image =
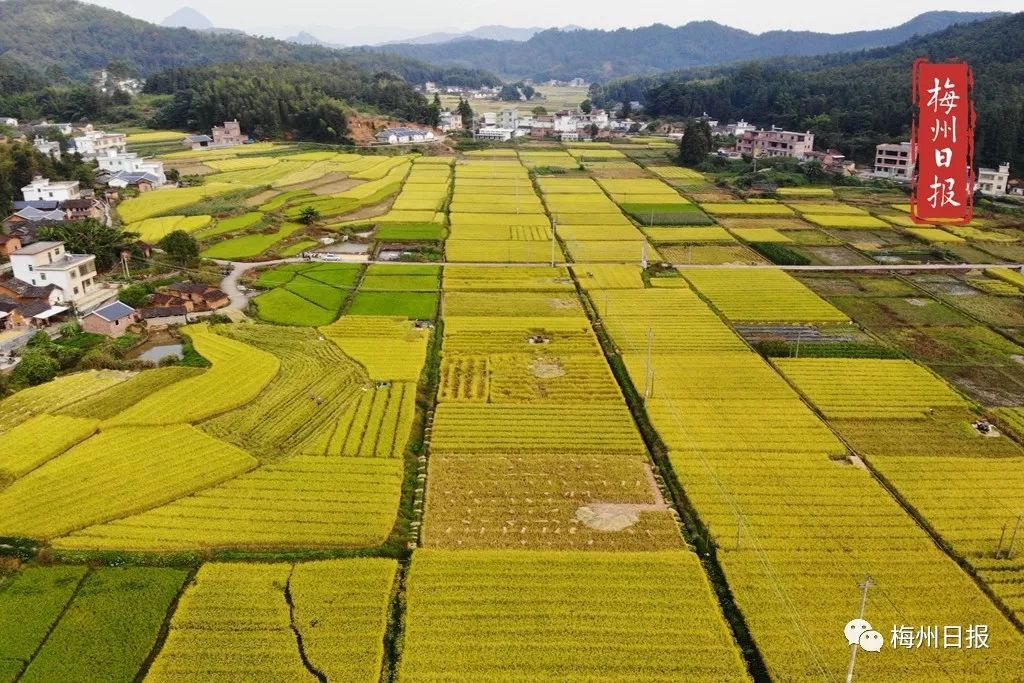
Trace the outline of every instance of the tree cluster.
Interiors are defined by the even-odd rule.
[[[386,73],[370,74],[343,62],[317,65],[276,63],[272,64],[226,64],[207,67],[174,69],[155,75],[147,83],[145,92],[172,95],[170,102],[158,111],[155,122],[156,126],[203,131],[227,119],[239,119],[242,128],[261,138],[289,137],[320,142],[343,142],[347,140],[347,113],[351,107],[358,107],[417,122],[430,123],[432,110],[426,99],[399,77]]]
[[[39,230],[39,237],[44,240],[64,242],[68,251],[74,253],[95,255],[97,269],[102,272],[109,270],[118,262],[122,249],[137,238],[139,234],[123,231],[119,226],[109,226],[102,222],[91,218],[77,221],[59,223],[45,226]]]
[[[35,175],[41,175],[54,180],[77,180],[85,187],[91,187],[94,182],[94,167],[91,163],[83,161],[80,156],[63,154],[57,160],[36,150],[31,143],[16,142],[0,146],[0,211],[4,216],[9,215],[12,202],[21,198],[21,188],[27,185]]]

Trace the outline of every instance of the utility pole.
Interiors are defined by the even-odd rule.
[[[1012,560],[1015,543],[1024,515],[1019,515],[1017,518],[1013,533],[1012,533],[1007,551],[1006,558]]]
[[[862,590],[862,596],[859,617],[863,621],[865,614],[868,595],[868,590],[875,585],[872,577],[868,574],[859,586]],[[856,656],[859,646],[857,642],[851,645],[851,655],[846,679],[846,683],[853,683]]]
[[[654,329],[649,329],[647,333],[647,342],[648,340],[646,363],[647,368],[645,385],[644,398],[645,405],[653,394],[654,373],[653,362],[653,351]]]
[[[647,243],[645,239],[642,244],[641,265],[642,269],[646,270],[648,267],[648,256]]]
[[[798,330],[798,334],[796,346],[795,353],[796,358],[799,359],[800,346],[802,339],[802,329]]]
[[[553,269],[556,265],[556,249],[557,243],[556,239],[557,227],[557,217],[552,219],[552,232],[550,262]]]
[[[124,273],[126,279],[130,279],[130,272],[128,260],[128,256],[126,252],[122,252],[122,265]]]

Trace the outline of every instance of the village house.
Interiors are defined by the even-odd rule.
[[[754,156],[805,158],[813,149],[814,135],[808,131],[802,132],[786,131],[773,126],[769,129],[746,130],[737,140],[737,152]]]
[[[191,298],[179,296],[162,292],[157,292],[152,295],[147,304],[147,308],[158,308],[162,309],[171,308],[182,308],[185,312],[192,313],[195,309],[195,305]]]
[[[66,213],[60,209],[61,202],[51,201],[14,201],[13,206],[15,213],[5,219],[3,225],[9,230],[15,225],[21,223],[42,224],[63,223],[66,219]]]
[[[82,135],[71,139],[69,143],[69,152],[79,154],[86,159],[96,159],[112,152],[119,153],[125,153],[127,148],[126,135],[119,133],[110,133],[92,130],[90,125]]]
[[[190,322],[188,310],[182,306],[152,307],[142,307],[138,312],[141,320],[145,321],[148,329],[152,330],[165,328],[174,325],[184,325]]]
[[[432,131],[424,129],[418,129],[407,127],[397,127],[395,128],[387,128],[377,133],[375,137],[378,143],[387,144],[406,144],[432,142],[436,139]]]
[[[806,160],[819,162],[825,170],[846,176],[852,175],[855,170],[855,162],[846,158],[842,153],[835,149],[830,148],[824,152],[813,150],[805,155]]]
[[[459,131],[464,129],[462,118],[460,113],[451,111],[444,111],[440,113],[439,126],[440,130],[444,132]]]
[[[516,108],[506,108],[499,111],[497,116],[496,123],[497,127],[513,129],[518,128],[519,113]]]
[[[887,178],[895,180],[908,180],[912,177],[914,168],[911,157],[911,142],[901,142],[899,143],[885,143],[877,145],[873,170],[873,176],[881,178]]]
[[[0,234],[0,255],[7,257],[12,253],[16,251],[22,247],[21,239],[16,235]]]
[[[982,167],[977,170],[976,191],[988,196],[1002,196],[1007,194],[1007,187],[1009,179],[1009,162],[998,165],[1000,166],[996,169]]]
[[[208,148],[212,142],[212,138],[207,135],[199,134],[201,135],[190,135],[185,137],[182,142],[185,147],[193,151]]]
[[[55,287],[58,293],[54,303],[72,304],[80,308],[86,308],[100,302],[95,299],[101,294],[96,285],[97,272],[95,265],[95,256],[86,254],[73,254],[67,252],[62,242],[48,242],[44,241],[25,246],[11,254],[10,259],[12,267],[13,277],[3,282],[9,287],[13,281],[19,281],[32,287]]]
[[[48,179],[41,176],[35,176],[29,185],[20,188],[25,201],[54,201],[58,202],[81,198],[81,193],[79,181],[66,181],[52,182]]]
[[[511,140],[513,136],[517,134],[516,129],[491,126],[486,126],[480,128],[475,134],[475,138],[483,140],[502,142]]]
[[[66,221],[72,221],[88,219],[93,219],[101,221],[105,218],[104,206],[97,200],[84,198],[76,200],[69,200],[61,203],[59,208],[64,212]]]
[[[194,311],[202,311],[215,310],[230,305],[230,299],[227,294],[215,287],[199,283],[185,282],[178,282],[165,287],[158,288],[158,293],[172,296],[192,303]]]
[[[5,116],[0,116],[0,125],[3,125],[11,127],[16,127],[20,124],[17,118]]]
[[[212,147],[230,147],[244,144],[249,138],[241,132],[240,125],[237,119],[230,121],[226,121],[220,126],[214,126],[212,129]]]
[[[124,335],[130,326],[140,319],[135,309],[119,301],[117,301],[92,311],[81,319],[82,329],[86,332],[115,338]]]
[[[32,285],[16,278],[0,279],[0,313],[5,313],[2,317],[2,329],[27,326],[44,326],[52,320],[64,315],[68,312],[68,307],[60,305],[60,291],[54,284],[42,287]]]
[[[131,185],[130,179],[134,177],[144,178],[156,187],[162,186],[166,181],[164,166],[162,161],[142,159],[135,153],[120,153],[113,151],[105,155],[97,158],[98,168],[112,174],[110,180],[124,181],[125,185],[113,185],[117,187],[126,187]]]
[[[61,151],[59,142],[54,141],[50,141],[46,138],[41,136],[36,136],[33,140],[33,146],[42,154],[55,158],[59,156]]]
[[[182,141],[183,146],[191,150],[198,150],[212,148],[222,148],[238,146],[248,142],[249,137],[240,130],[240,123],[236,120],[224,122],[221,126],[214,126],[211,131],[211,135],[188,135]]]
[[[530,130],[530,136],[533,138],[543,138],[552,136],[554,128],[554,117],[547,115],[540,115],[533,118]]]

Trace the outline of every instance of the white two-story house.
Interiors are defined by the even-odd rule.
[[[55,286],[59,292],[53,299],[55,303],[72,304],[80,308],[87,307],[96,297],[97,292],[95,256],[67,253],[63,242],[37,242],[11,253],[10,258],[14,278],[36,287]]]

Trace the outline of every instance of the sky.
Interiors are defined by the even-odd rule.
[[[662,0],[631,0],[625,4],[616,0],[591,0],[587,3],[525,4],[509,3],[505,0],[401,0],[385,3],[326,0],[288,0],[286,17],[282,17],[281,0],[169,0],[87,0],[156,23],[186,4],[206,15],[217,27],[236,28],[252,33],[286,37],[304,29],[322,39],[357,45],[416,36],[437,31],[466,30],[493,23],[516,27],[578,25],[588,28],[612,29],[661,23],[676,26],[697,20],[710,20],[757,33],[777,29],[810,30],[834,33],[894,26],[929,10],[1024,11],[1024,0],[858,0],[852,12],[850,4],[803,0],[688,2],[666,2]],[[536,11],[510,11],[510,7],[536,7]]]

